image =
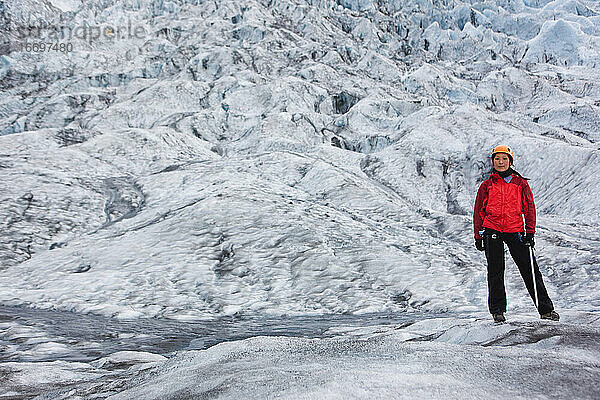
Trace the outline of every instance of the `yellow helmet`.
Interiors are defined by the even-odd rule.
[[[499,153],[504,153],[508,155],[510,159],[511,164],[515,163],[514,162],[514,156],[513,152],[511,148],[505,145],[497,145],[493,150],[491,156],[492,162],[493,160],[495,155]]]

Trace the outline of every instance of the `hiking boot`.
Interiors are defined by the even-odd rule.
[[[497,314],[493,314],[493,318],[495,323],[502,323],[506,321],[505,317],[504,317],[503,313],[499,313]]]
[[[540,318],[542,319],[546,319],[555,321],[559,321],[559,317],[560,318],[558,313],[554,311],[551,311],[551,312],[543,314],[540,314]]]

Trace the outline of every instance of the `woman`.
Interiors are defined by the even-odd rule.
[[[534,237],[536,221],[536,212],[532,193],[526,179],[511,168],[514,160],[513,151],[507,146],[501,145],[494,148],[491,155],[493,170],[489,178],[480,185],[476,198],[473,218],[474,224],[475,245],[478,250],[485,251],[488,267],[488,306],[495,322],[504,322],[507,303],[504,282],[505,261],[504,256],[504,243],[506,243],[513,259],[517,265],[530,295],[535,303],[536,299],[532,275],[530,248],[534,247]],[[555,311],[547,292],[535,258],[533,258],[538,303],[536,305],[542,319],[559,320],[559,316]],[[525,220],[523,225],[523,215]]]

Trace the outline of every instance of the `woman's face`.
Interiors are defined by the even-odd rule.
[[[508,155],[504,153],[499,153],[494,156],[493,161],[493,165],[495,170],[499,172],[503,172],[507,170],[510,166],[510,159]]]

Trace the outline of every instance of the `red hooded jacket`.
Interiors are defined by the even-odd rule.
[[[536,219],[535,205],[532,192],[526,180],[514,173],[503,179],[498,173],[494,172],[480,186],[476,198],[473,219],[475,239],[481,239],[480,231],[487,227],[497,231],[511,233],[524,231],[523,216],[525,217],[525,232],[530,233],[535,233]]]

